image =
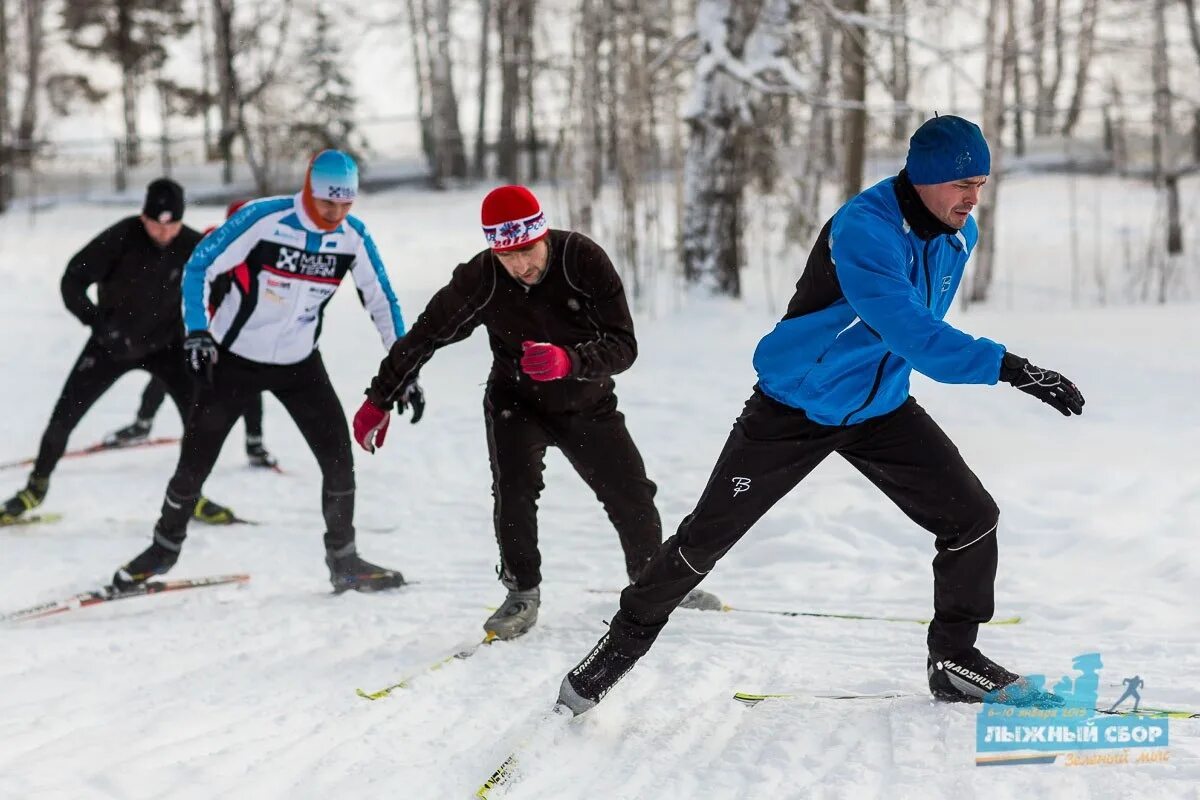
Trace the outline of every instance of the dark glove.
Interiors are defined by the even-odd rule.
[[[425,405],[424,392],[415,380],[406,385],[396,400],[396,412],[402,414],[410,405],[412,410],[410,423],[414,424],[420,421],[423,416]]]
[[[1085,401],[1075,384],[1058,373],[1035,366],[1025,359],[1010,353],[1005,353],[1001,365],[999,379],[1033,396],[1050,405],[1065,416],[1081,415]]]
[[[93,328],[93,336],[105,351],[115,359],[120,360],[128,359],[132,355],[134,347],[132,339],[121,331],[113,323],[105,321],[96,324]]]
[[[185,352],[186,366],[196,379],[206,386],[211,386],[213,382],[213,367],[218,359],[218,349],[215,340],[207,330],[197,330],[187,334],[184,340],[183,347]]]

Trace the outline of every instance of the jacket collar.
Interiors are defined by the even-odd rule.
[[[939,235],[948,235],[953,236],[959,232],[935,217],[924,204],[904,169],[894,179],[893,187],[904,219],[920,239],[929,240]]]

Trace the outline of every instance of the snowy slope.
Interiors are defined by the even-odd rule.
[[[418,584],[381,596],[330,596],[322,559],[318,470],[279,404],[267,400],[266,439],[290,475],[260,474],[245,467],[238,427],[205,490],[265,525],[224,529],[195,526],[174,577],[250,571],[252,584],[121,603],[0,630],[0,798],[318,798],[345,796],[468,797],[554,696],[561,677],[600,635],[617,599],[587,589],[622,587],[618,542],[596,501],[557,453],[551,453],[541,514],[545,580],[541,621],[531,634],[429,674],[387,700],[367,704],[353,690],[387,685],[467,641],[500,598],[480,400],[489,357],[482,334],[438,354],[422,374],[430,408],[417,427],[398,417],[380,454],[358,454],[360,548],[367,557],[401,569]],[[1076,380],[1088,398],[1086,415],[1069,421],[1009,387],[946,387],[917,378],[913,391],[955,440],[1002,507],[998,613],[1023,615],[1023,625],[985,630],[980,646],[1002,663],[1026,672],[1069,673],[1072,656],[1099,649],[1105,660],[1101,698],[1115,699],[1122,676],[1141,674],[1146,704],[1200,708],[1200,648],[1195,521],[1200,515],[1200,429],[1193,414],[1200,381],[1195,306],[1080,311],[972,312],[958,322]],[[973,708],[934,706],[925,697],[853,703],[809,700],[746,709],[729,699],[733,691],[904,691],[924,690],[924,628],[914,625],[680,611],[653,650],[599,708],[552,741],[535,743],[510,798],[1041,798],[1200,798],[1200,722],[1173,722],[1171,761],[1164,766],[975,768]],[[931,614],[930,540],[845,464],[832,459],[762,521],[704,584],[734,606],[919,616]],[[685,312],[639,322],[642,357],[618,382],[622,406],[646,459],[668,530],[688,512],[753,381],[748,355],[775,319],[758,306],[692,301]],[[100,583],[147,543],[176,452],[166,448],[64,461],[44,509],[67,515],[58,525],[0,531],[0,610],[24,606]],[[56,286],[67,256],[114,217],[112,209],[61,208],[37,218],[0,217],[0,365],[0,462],[32,453],[84,331],[62,308]],[[439,195],[397,193],[365,198],[358,210],[374,231],[410,321],[458,261],[478,249],[476,192]],[[321,347],[348,414],[352,414],[383,350],[348,286],[330,307]],[[143,378],[125,377],[82,423],[73,442],[84,445],[131,418]],[[166,407],[154,433],[178,432],[178,418]],[[0,471],[0,492],[16,491],[24,475]],[[214,221],[218,210],[195,209],[192,224]]]

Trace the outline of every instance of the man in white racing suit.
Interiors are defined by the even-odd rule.
[[[302,191],[294,196],[271,197],[249,203],[203,240],[184,267],[182,298],[187,366],[199,382],[196,404],[185,428],[180,458],[166,493],[150,547],[115,573],[114,586],[128,588],[171,569],[181,552],[189,515],[233,425],[255,395],[270,390],[293,419],[316,458],[323,474],[322,499],[326,561],[335,591],[392,589],[404,583],[401,573],[366,562],[357,554],[353,521],[355,484],[350,439],[344,414],[317,349],[324,309],[347,273],[352,274],[360,298],[379,331],[385,351],[405,332],[402,316],[377,249],[363,222],[348,213],[359,188],[355,160],[338,150],[324,150],[311,160]],[[230,272],[233,286],[209,319],[207,312],[210,283]],[[403,406],[412,405],[414,422],[420,418],[425,403],[416,383],[405,388]]]

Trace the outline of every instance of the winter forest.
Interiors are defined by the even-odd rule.
[[[934,111],[977,119],[992,145],[998,169],[977,214],[984,244],[962,303],[983,302],[996,293],[995,244],[1018,231],[996,230],[996,209],[1005,203],[1004,177],[1032,172],[1070,175],[1071,293],[1074,303],[1164,302],[1193,292],[1195,203],[1179,185],[1200,163],[1200,103],[1189,89],[1200,71],[1200,23],[1192,0],[799,0],[607,2],[420,0],[391,4],[285,1],[73,2],[5,0],[0,25],[0,209],[112,195],[158,172],[193,177],[205,188],[195,195],[270,194],[292,185],[307,153],[321,146],[346,147],[361,157],[371,185],[408,183],[432,190],[491,180],[552,186],[564,225],[604,233],[618,244],[627,282],[642,303],[679,280],[738,297],[746,263],[802,257],[827,213],[902,160],[908,134]],[[1109,176],[1145,184],[1146,225],[1130,225]]]
[[[667,800],[1198,800],[1200,796],[1200,423],[1200,3],[1183,0],[0,0],[0,800],[288,799]],[[986,184],[899,177],[915,130],[934,117],[978,123],[991,153]],[[887,230],[845,213],[835,247],[832,218],[854,197],[885,205]],[[1061,737],[1026,749],[1007,747],[1010,723]],[[1039,716],[1047,694],[1088,721],[1059,727]],[[1037,690],[995,720],[987,691]],[[931,206],[945,186],[980,198],[966,209]],[[1098,730],[1168,740],[1080,745]],[[545,236],[504,250],[505,228]]]

